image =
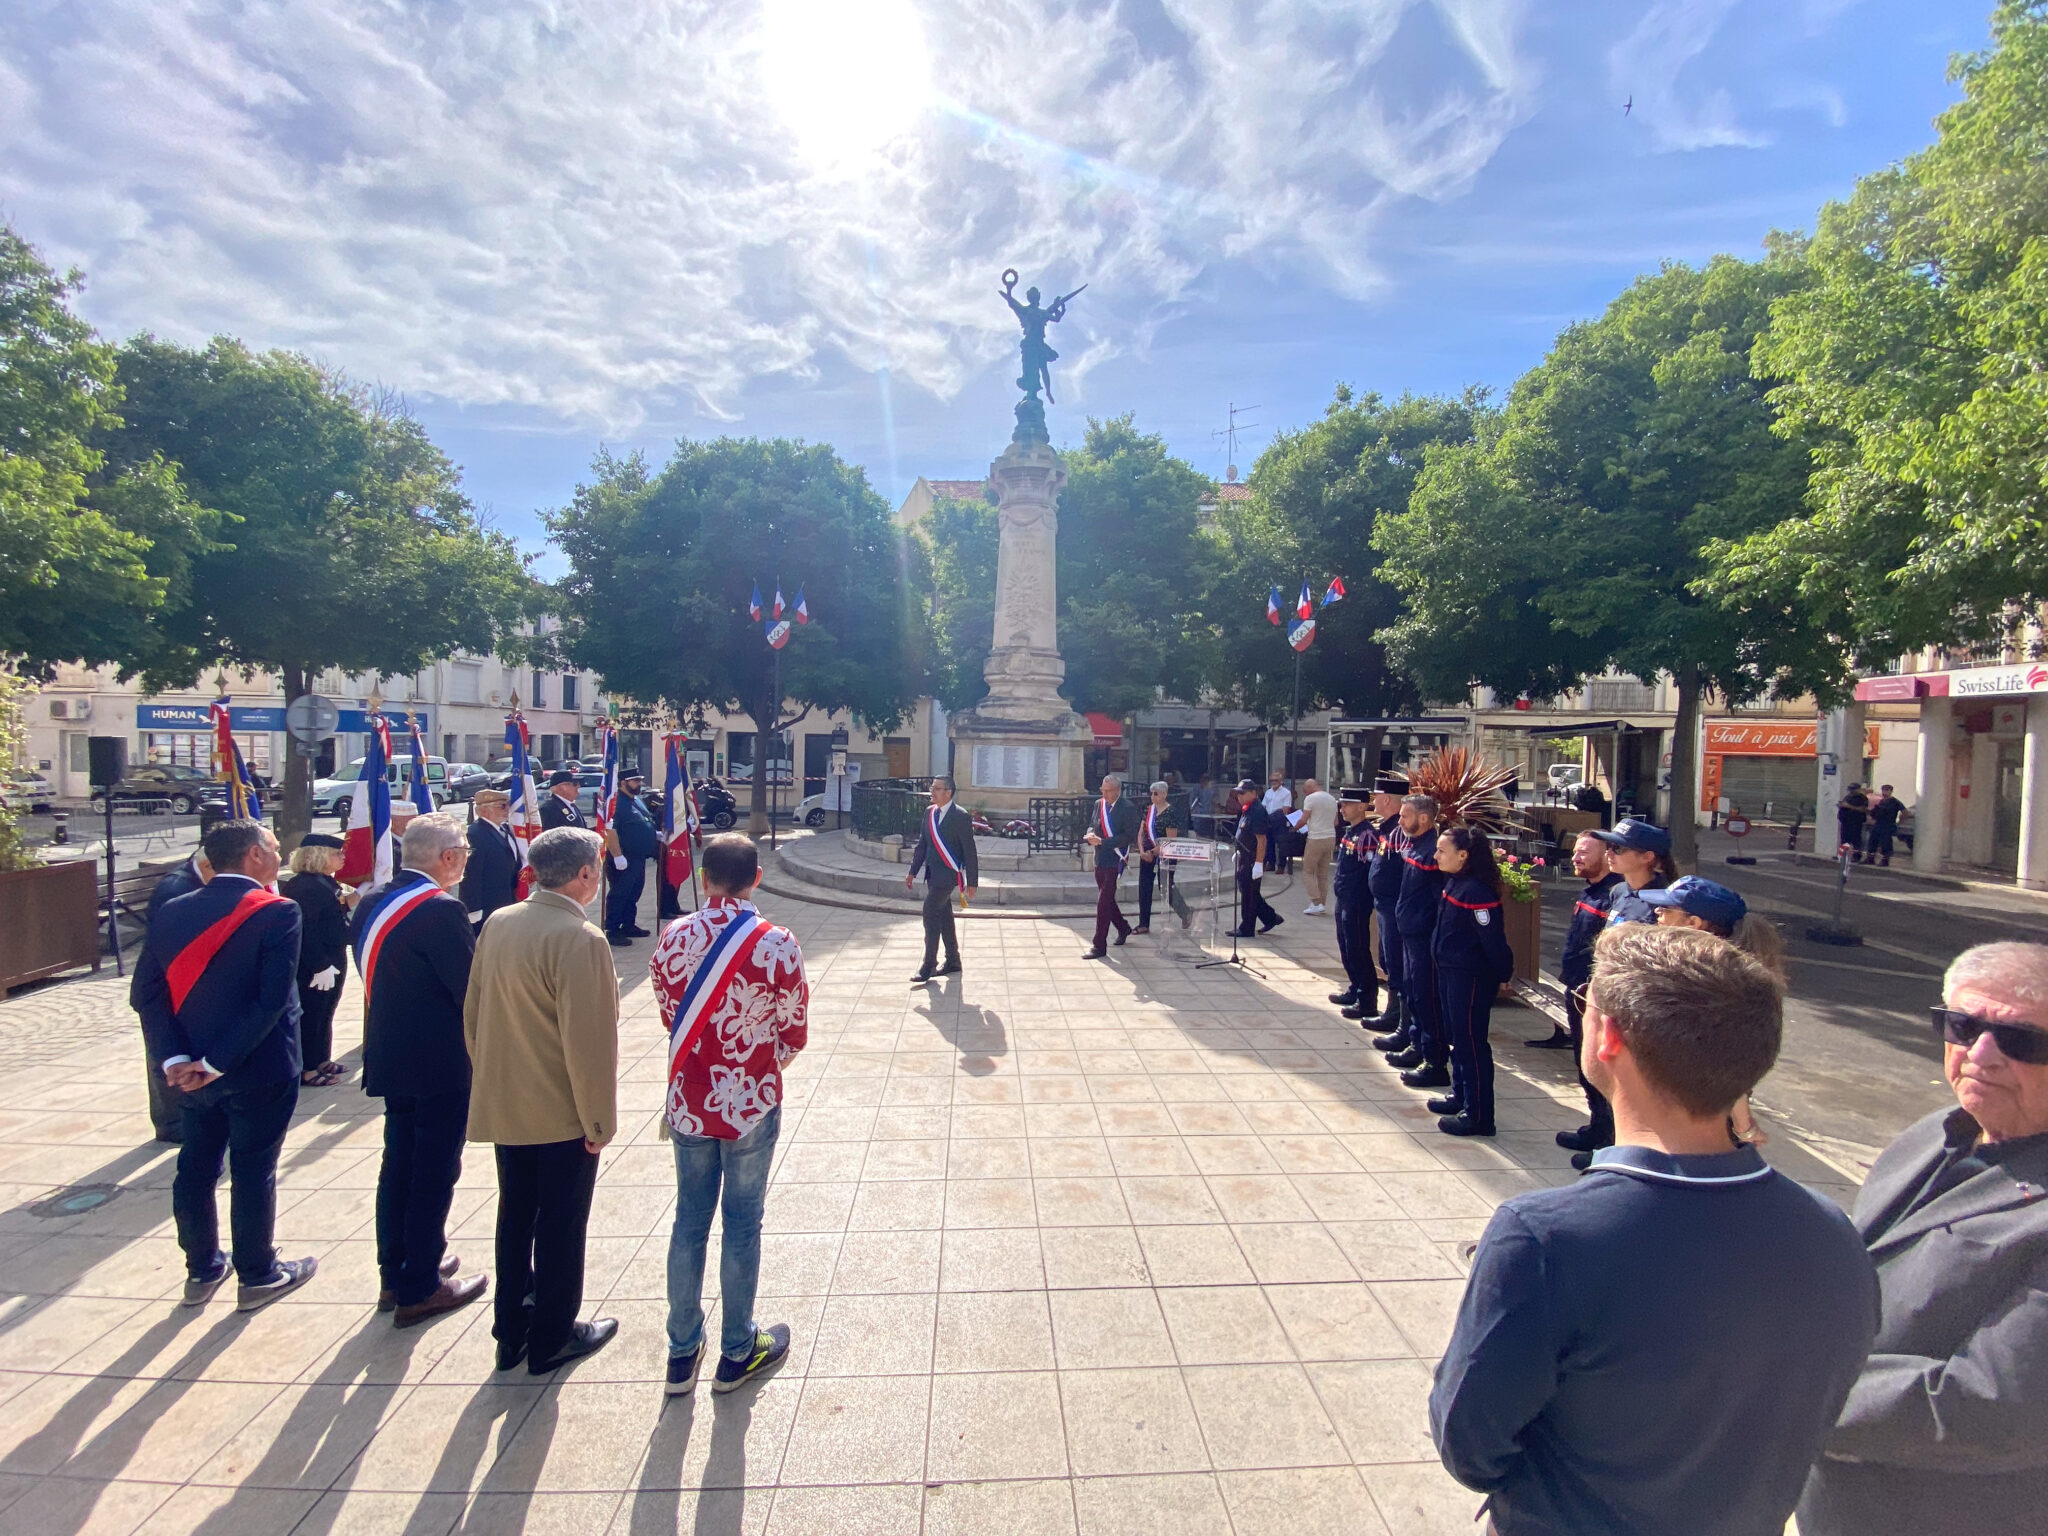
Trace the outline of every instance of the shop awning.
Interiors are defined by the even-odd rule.
[[[1095,746],[1114,746],[1122,743],[1124,734],[1122,722],[1101,712],[1089,711],[1085,717],[1091,726]]]

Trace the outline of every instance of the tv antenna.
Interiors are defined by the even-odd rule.
[[[1256,405],[1240,407],[1231,402],[1228,407],[1228,425],[1211,433],[1212,437],[1225,443],[1227,450],[1227,481],[1234,482],[1238,479],[1237,457],[1240,437],[1249,435],[1244,432],[1243,427],[1253,424],[1246,421],[1241,427],[1240,418],[1263,407]]]

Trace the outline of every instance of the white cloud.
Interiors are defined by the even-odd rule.
[[[1770,142],[1768,135],[1739,123],[1731,93],[1722,87],[1693,93],[1680,82],[1685,69],[1707,48],[1739,0],[1655,0],[1634,30],[1609,51],[1610,78],[1616,92],[1633,101],[1633,115],[1646,125],[1660,149],[1684,151],[1717,147],[1760,148]]]
[[[1534,105],[1535,72],[1516,46],[1524,0],[1167,0],[1140,26],[1120,7],[1045,0],[919,0],[825,0],[872,13],[873,29],[832,32],[838,75],[764,56],[760,9],[712,0],[248,0],[107,0],[92,7],[12,6],[0,20],[0,204],[53,258],[89,269],[88,311],[115,334],[146,327],[191,340],[216,329],[308,350],[366,376],[467,404],[515,404],[606,429],[630,428],[650,401],[678,396],[711,416],[730,415],[750,379],[811,373],[835,354],[946,396],[1012,346],[1015,332],[992,290],[1005,265],[1049,285],[1092,283],[1067,324],[1056,382],[1145,337],[1209,264],[1256,253],[1347,293],[1372,289],[1375,218],[1395,198],[1445,199],[1462,190]],[[857,155],[834,139],[832,113],[772,105],[792,79],[825,81]],[[1388,62],[1407,28],[1433,50],[1427,75]],[[929,69],[897,67],[891,36],[922,46]],[[908,112],[901,97],[929,75],[932,100]]]

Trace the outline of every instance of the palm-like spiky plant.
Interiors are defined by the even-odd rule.
[[[1518,814],[1504,792],[1504,787],[1518,776],[1516,769],[1489,762],[1471,747],[1456,746],[1434,749],[1409,770],[1410,793],[1425,794],[1438,801],[1440,825],[1465,825],[1492,834],[1513,832]]]

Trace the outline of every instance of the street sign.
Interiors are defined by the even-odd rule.
[[[333,735],[339,720],[339,710],[331,700],[316,694],[306,694],[292,701],[286,712],[287,729],[294,740],[304,745],[313,746]]]
[[[1726,823],[1726,829],[1729,834],[1737,838],[1747,837],[1751,830],[1751,824],[1746,818],[1739,816],[1731,816]]]

